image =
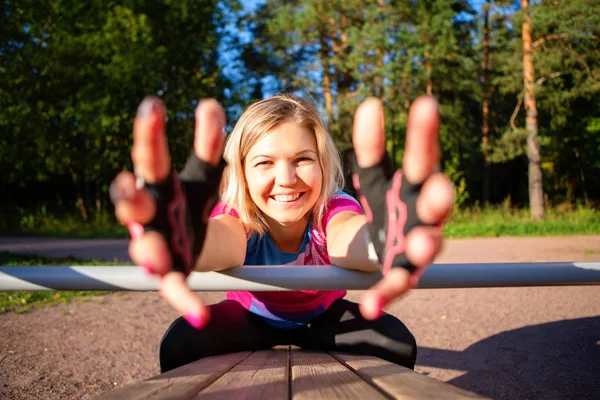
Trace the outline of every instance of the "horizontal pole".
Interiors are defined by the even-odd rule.
[[[550,263],[487,263],[459,264],[434,264],[427,268],[420,280],[417,288],[426,289],[451,288],[543,286],[600,285],[600,262],[554,262]],[[188,278],[189,287],[197,291],[216,291],[239,290],[262,291],[301,290],[358,290],[367,289],[381,279],[381,274],[353,271],[333,266],[244,266],[220,272],[193,272]],[[105,291],[158,291],[158,277],[147,275],[141,268],[133,266],[28,266],[18,267],[0,266],[0,291],[92,290]]]

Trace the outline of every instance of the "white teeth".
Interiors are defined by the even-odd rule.
[[[285,195],[277,195],[273,196],[276,201],[281,202],[290,202],[296,200],[300,195],[298,192],[297,194]]]

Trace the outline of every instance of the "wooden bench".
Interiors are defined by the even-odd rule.
[[[102,395],[99,399],[106,400],[113,399],[189,399],[193,398],[238,400],[247,399],[358,399],[362,400],[383,399],[484,399],[478,395],[442,382],[375,357],[342,353],[327,353],[303,350],[295,347],[280,346],[271,350],[235,353],[205,358],[160,375]]]

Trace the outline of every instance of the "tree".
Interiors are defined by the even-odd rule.
[[[11,170],[2,181],[10,185],[23,185],[53,180],[62,184],[54,186],[53,190],[66,196],[73,194],[82,218],[87,219],[91,201],[96,200],[96,209],[101,210],[107,196],[108,185],[118,170],[130,164],[131,129],[137,106],[144,96],[151,94],[162,97],[169,111],[169,143],[176,169],[180,167],[189,153],[192,141],[195,98],[214,97],[224,101],[227,83],[219,65],[219,39],[222,35],[221,15],[229,5],[235,5],[236,1],[197,0],[148,2],[141,0],[125,0],[119,3],[96,0],[83,3],[71,0],[39,4],[26,0],[4,2],[2,41],[0,45],[1,69],[0,127],[10,135],[3,140],[12,153],[7,153],[2,166]],[[69,177],[71,182],[65,182],[63,177]]]
[[[527,139],[527,154],[529,162],[529,196],[531,217],[535,220],[542,220],[544,217],[544,201],[542,175],[540,164],[541,160],[540,155],[540,146],[538,140],[538,123],[537,119],[538,115],[535,93],[535,76],[533,58],[532,35],[532,24],[528,0],[522,0],[521,5],[524,16],[522,27],[523,57],[523,70],[525,94],[524,102],[526,113],[526,126],[528,134]]]

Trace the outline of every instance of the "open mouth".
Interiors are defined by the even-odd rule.
[[[279,203],[284,203],[282,204],[288,203],[292,203],[296,201],[301,198],[304,194],[304,192],[300,193],[299,193],[280,195],[276,195],[270,196],[271,199]]]

